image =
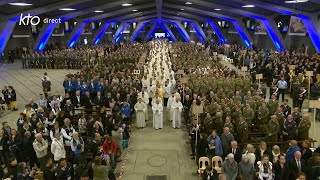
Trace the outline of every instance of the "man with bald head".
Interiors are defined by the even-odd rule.
[[[304,172],[305,170],[305,160],[301,158],[301,153],[300,151],[296,151],[294,154],[294,158],[291,159],[288,163],[288,170],[289,168],[288,175],[288,179],[297,179],[299,175],[299,173]]]
[[[44,139],[43,138],[41,134],[42,133],[39,133],[35,135],[35,139],[33,143],[33,147],[39,162],[40,162],[40,167],[42,168],[44,165],[45,159],[48,153],[47,152],[48,146],[48,142]]]

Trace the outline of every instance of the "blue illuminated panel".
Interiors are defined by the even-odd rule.
[[[4,51],[6,45],[16,24],[16,20],[8,20],[6,24],[0,37],[0,53]]]
[[[184,34],[188,32],[185,32],[182,28],[184,27],[180,27],[176,22],[173,22],[183,37],[187,42],[190,42],[190,38],[188,34]]]
[[[38,51],[42,52],[53,31],[56,24],[57,23],[52,23],[50,24],[49,24],[47,28],[42,36],[42,37],[37,46]]]
[[[150,22],[145,22],[140,26],[136,28],[140,28],[136,30],[135,33],[135,35],[134,33],[131,39],[131,42],[133,42],[139,34],[139,33],[144,26],[146,24]]]
[[[251,45],[250,41],[243,31],[239,24],[235,21],[232,22],[235,28],[238,32],[244,43],[247,47],[251,47]]]
[[[98,35],[97,36],[94,42],[95,46],[96,45],[98,44],[100,40],[103,36],[105,33],[105,32],[109,26],[111,24],[117,21],[109,21],[105,23],[105,24]]]
[[[265,27],[267,32],[268,32],[268,34],[273,42],[278,51],[285,51],[285,49],[282,44],[279,38],[270,24],[268,20],[264,20],[262,21]]]
[[[152,37],[156,30],[158,26],[158,23],[156,24],[155,25],[149,34],[148,33],[147,41]]]
[[[69,43],[69,47],[71,48],[75,46],[73,45],[75,45],[83,30],[86,24],[87,23],[81,22],[81,24],[79,28],[77,29],[73,29],[76,31],[71,39]]]
[[[215,33],[219,39],[220,41],[220,43],[225,44],[225,40],[221,33],[219,29],[214,23],[214,22],[210,20],[206,21],[210,24]]]
[[[122,35],[123,32],[130,23],[128,22],[126,23],[125,23],[118,34],[117,35],[116,33],[117,37],[115,37],[115,39],[114,43],[117,43],[120,39]]]
[[[204,42],[206,38],[205,38],[198,28],[193,22],[189,22],[192,26],[198,35],[201,41]]]
[[[175,40],[175,38],[170,29],[166,29],[168,28],[162,23],[160,25],[163,29],[169,36],[169,39],[174,42]]]

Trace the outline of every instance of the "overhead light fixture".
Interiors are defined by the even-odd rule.
[[[193,4],[191,2],[186,2],[185,4],[189,5]]]
[[[219,11],[222,10],[217,8],[213,10]]]
[[[73,11],[77,9],[69,8],[62,8],[58,10],[65,11]]]
[[[289,0],[285,1],[285,3],[299,3],[308,2],[308,0]]]
[[[182,11],[184,11],[184,9],[179,9]]]
[[[126,7],[131,6],[133,5],[129,3],[123,3],[122,6]]]
[[[136,12],[139,10],[135,9],[131,11]]]
[[[93,12],[100,13],[101,13],[105,11],[97,10]]]
[[[9,3],[10,5],[17,6],[29,6],[34,4],[28,3],[21,3],[17,2],[15,3]]]
[[[254,5],[245,5],[241,7],[248,8],[252,8],[256,6]]]

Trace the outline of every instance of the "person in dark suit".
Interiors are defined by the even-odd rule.
[[[83,106],[84,104],[83,97],[81,95],[80,90],[77,90],[75,95],[72,99],[72,102],[73,106],[77,108]]]
[[[101,92],[97,92],[97,95],[94,100],[94,104],[99,108],[103,107],[104,101],[103,97],[101,96]]]
[[[304,172],[305,168],[305,160],[300,157],[302,156],[300,151],[296,151],[294,154],[294,158],[290,159],[288,163],[288,170],[289,168],[288,174],[288,178],[289,180],[293,180],[298,178],[299,173]]]
[[[242,153],[240,149],[239,147],[238,149],[238,145],[236,141],[232,141],[231,144],[231,151],[228,153],[232,153],[234,156],[235,161],[238,163],[240,163],[242,159]]]
[[[262,141],[261,141],[259,146],[260,147],[256,149],[255,154],[256,158],[256,162],[259,161],[261,161],[263,155],[266,154],[267,154],[270,158],[272,153],[267,149],[267,145],[266,142]]]
[[[218,180],[218,175],[217,171],[210,166],[206,166],[206,171],[203,172],[202,176],[202,180]]]
[[[285,156],[282,154],[279,155],[279,159],[275,164],[274,162],[273,170],[274,168],[275,179],[273,180],[285,180],[287,175],[286,173],[287,169],[285,162]]]
[[[90,95],[90,93],[88,90],[83,98],[83,104],[85,107],[85,109],[92,109],[92,105],[93,101]]]

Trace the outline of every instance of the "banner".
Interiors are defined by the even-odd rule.
[[[263,23],[261,20],[257,20],[256,18],[255,23],[255,25],[254,34],[263,35],[267,35],[267,32]]]
[[[306,34],[306,29],[304,24],[302,20],[302,19],[299,18],[295,16],[291,16],[289,30],[289,35],[301,36],[305,36]]]

